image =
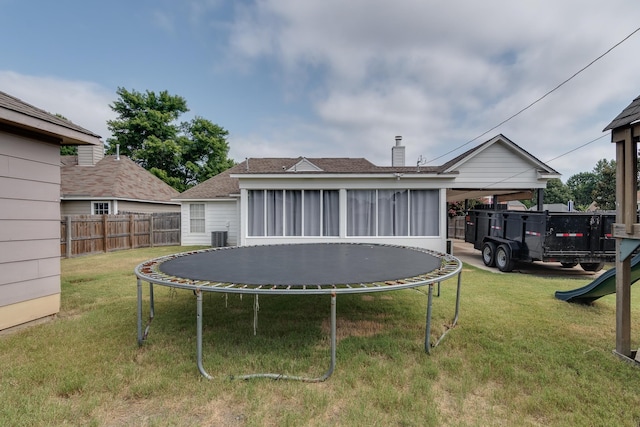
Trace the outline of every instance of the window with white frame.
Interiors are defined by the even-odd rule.
[[[347,190],[347,235],[352,236],[435,236],[439,235],[439,190]]]
[[[191,203],[190,206],[190,233],[205,233],[205,205],[202,203]]]
[[[107,215],[111,213],[110,210],[110,202],[106,201],[94,201],[96,202],[92,202],[92,214],[95,215]]]
[[[248,190],[248,236],[339,236],[339,190]]]

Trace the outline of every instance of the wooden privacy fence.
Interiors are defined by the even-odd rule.
[[[80,255],[145,247],[176,245],[180,245],[180,212],[170,213],[138,214],[103,215],[82,215],[61,217],[61,256],[69,258]]]
[[[447,237],[450,238],[460,239],[464,240],[465,236],[465,216],[457,216],[453,217],[448,217],[448,224]]]

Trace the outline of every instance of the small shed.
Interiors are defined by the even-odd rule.
[[[101,145],[100,137],[92,132],[0,91],[0,272],[0,330],[9,328],[57,314],[60,307],[60,145]]]

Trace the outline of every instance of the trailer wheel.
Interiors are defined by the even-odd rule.
[[[513,260],[510,248],[506,245],[501,245],[497,247],[495,254],[495,262],[500,271],[504,272],[508,272],[512,271],[515,265],[515,261]]]
[[[572,268],[579,264],[576,262],[562,262],[561,264],[562,268]]]
[[[581,266],[583,270],[591,272],[597,272],[601,270],[604,266],[604,261],[600,261],[602,262],[586,263],[580,263],[580,267]]]
[[[492,242],[484,242],[482,249],[482,258],[485,265],[489,267],[495,267],[495,259],[496,245]]]

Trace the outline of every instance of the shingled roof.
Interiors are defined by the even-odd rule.
[[[485,148],[500,141],[533,163],[538,165],[542,171],[554,175],[559,173],[511,141],[500,133],[495,137],[469,150],[440,166],[378,166],[363,158],[250,158],[226,171],[211,178],[182,193],[174,199],[183,200],[227,199],[232,196],[240,194],[239,179],[240,175],[275,175],[284,176],[289,174],[300,176],[318,175],[329,176],[333,174],[345,175],[350,174],[363,174],[370,175],[379,174],[425,175],[454,176],[460,173],[455,169]]]
[[[232,194],[239,194],[239,186],[237,178],[231,178],[230,174],[234,173],[239,170],[246,167],[244,162],[243,162],[185,191],[175,198],[179,200],[200,199],[208,199],[227,198]]]
[[[638,96],[617,116],[613,120],[610,124],[606,126],[603,130],[604,131],[610,130],[626,126],[636,121],[640,120],[640,96]]]
[[[96,198],[110,198],[158,202],[169,202],[179,194],[179,192],[125,156],[116,156],[110,155],[103,158],[93,166],[79,166],[77,156],[61,156],[61,194],[64,199],[83,198],[89,197]]]
[[[299,157],[295,158],[250,158],[180,194],[176,199],[181,200],[190,200],[227,198],[233,194],[240,194],[238,179],[230,175],[263,174],[281,174],[285,173],[306,174],[362,174],[391,173],[395,172],[404,173],[437,173],[439,168],[395,167],[380,167],[363,158],[310,158]],[[305,161],[319,168],[319,171],[306,170],[295,172],[295,166]]]
[[[0,122],[4,122],[16,126],[22,127],[37,128],[44,133],[53,134],[62,138],[62,144],[99,144],[98,140],[100,136],[86,129],[71,122],[25,102],[0,90]],[[50,127],[50,125],[66,129],[66,134],[55,133]],[[37,119],[38,121],[45,122],[42,126],[32,123],[29,126],[29,119]],[[88,141],[86,137],[90,137]]]

